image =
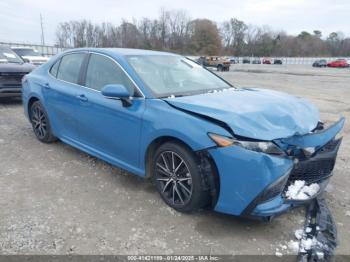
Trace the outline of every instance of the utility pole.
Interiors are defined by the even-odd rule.
[[[44,32],[43,23],[43,19],[41,14],[40,13],[40,17],[41,31],[41,43],[44,47],[45,43]]]

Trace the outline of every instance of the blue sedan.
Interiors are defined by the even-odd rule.
[[[306,203],[323,191],[332,174],[341,140],[338,135],[344,124],[344,118],[326,128],[320,120],[317,108],[307,101],[284,93],[256,88],[236,88],[215,74],[183,56],[169,53],[132,49],[100,49],[86,48],[66,51],[56,56],[23,79],[23,103],[25,112],[32,125],[35,135],[41,142],[48,143],[58,139],[87,153],[142,177],[151,178],[165,203],[178,211],[187,212],[206,207],[228,214],[268,219],[294,206]]]

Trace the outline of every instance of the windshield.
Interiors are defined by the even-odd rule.
[[[0,46],[0,62],[3,63],[23,63],[23,60],[15,53],[9,48]]]
[[[14,53],[15,51],[18,55],[23,56],[41,56],[41,54],[36,50],[28,48],[22,48],[24,49],[18,48],[14,48]]]
[[[136,56],[126,56],[129,62],[143,81],[152,91],[156,97],[181,96],[198,94],[221,89],[231,88],[232,86],[212,73],[202,67],[196,63],[184,57],[169,55],[140,55]]]

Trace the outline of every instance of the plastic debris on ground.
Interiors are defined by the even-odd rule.
[[[293,184],[289,185],[288,188],[287,192],[285,193],[286,197],[290,200],[305,200],[309,199],[313,197],[318,193],[320,189],[319,185],[315,183],[308,185],[302,180],[295,180]]]
[[[337,236],[337,232],[335,224],[331,214],[323,198],[317,198],[312,201],[307,209],[306,219],[303,232],[298,229],[295,233],[297,240],[301,236],[299,243],[292,240],[288,246],[291,249],[299,248],[298,261],[304,262],[311,261],[315,262],[318,261],[331,261],[336,247],[338,243]]]
[[[292,241],[288,242],[288,246],[289,250],[293,251],[292,252],[292,253],[297,254],[299,251],[299,241],[295,241],[291,240]]]

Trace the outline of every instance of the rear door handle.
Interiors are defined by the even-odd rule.
[[[77,95],[77,98],[80,100],[85,102],[88,101],[88,98],[83,94],[79,95]]]

